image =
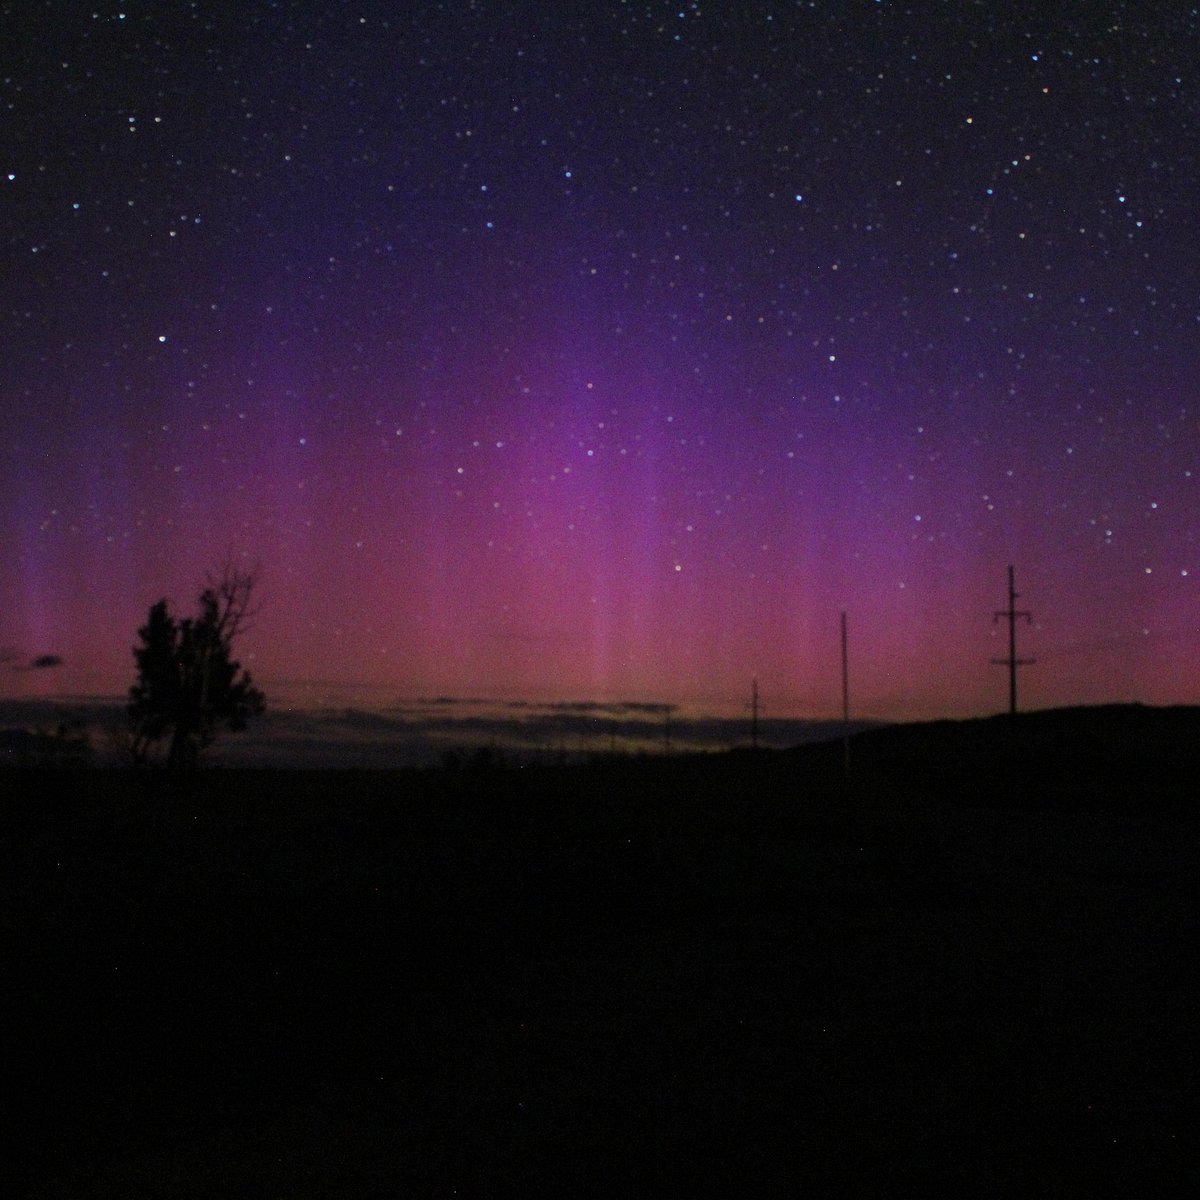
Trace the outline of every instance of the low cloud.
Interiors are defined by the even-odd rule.
[[[676,711],[677,706],[672,704],[628,701],[607,702],[603,701],[579,701],[577,702],[556,702],[542,706],[545,710],[556,713],[570,713],[612,717],[630,713],[666,714]]]
[[[21,672],[38,671],[56,668],[63,665],[64,659],[59,655],[50,653],[38,655],[26,664],[21,662],[22,655],[12,647],[2,647],[0,651],[0,665],[8,666],[12,670]]]
[[[305,768],[334,767],[373,769],[439,765],[452,752],[466,762],[472,753],[486,748],[514,762],[563,761],[616,752],[629,754],[726,750],[751,743],[749,718],[684,712],[667,705],[637,701],[540,703],[505,701],[472,710],[459,701],[443,705],[407,704],[380,710],[340,706],[319,709],[272,707],[244,733],[221,737],[208,759],[219,765]],[[111,731],[126,727],[124,704],[116,698],[63,697],[55,700],[0,699],[0,730],[53,728],[67,711],[90,729],[100,762],[118,761],[108,750]],[[845,730],[841,721],[763,718],[757,727],[760,745],[777,748],[841,737]],[[852,732],[869,726],[871,722],[854,722]]]

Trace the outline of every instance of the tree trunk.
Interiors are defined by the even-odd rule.
[[[175,725],[168,757],[167,764],[169,770],[178,771],[190,770],[195,764],[197,755],[195,743],[190,729],[185,725]]]

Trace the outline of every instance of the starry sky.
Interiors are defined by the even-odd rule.
[[[1007,706],[1006,633],[1007,565],[1034,620],[1020,629],[1022,704],[1199,702],[1200,272],[1200,16],[1194,7],[1153,3],[781,2],[116,3],[0,2],[0,232],[4,342],[0,365],[0,691],[120,694],[131,682],[134,633],[160,595],[186,610],[215,563],[260,564],[260,613],[240,650],[270,699],[335,686],[379,695],[628,699],[740,711],[756,675],[769,714],[819,717],[840,711],[838,613],[848,611],[854,711],[885,719],[994,712]]]

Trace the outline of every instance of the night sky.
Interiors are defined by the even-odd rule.
[[[855,712],[887,718],[985,713],[1007,706],[1006,628],[994,624],[1011,562],[1032,624],[1020,630],[1022,704],[1200,702],[1200,544],[1198,537],[1200,340],[1200,15],[1187,5],[930,3],[40,3],[0,3],[0,241],[4,255],[0,376],[0,693],[121,693],[131,682],[134,633],[160,595],[189,610],[209,567],[260,562],[262,611],[240,650],[269,698],[328,681],[389,695],[622,698],[737,710],[757,675],[769,714],[823,717],[839,711],[838,612],[849,611]]]

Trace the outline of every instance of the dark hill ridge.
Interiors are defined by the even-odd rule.
[[[1159,707],[1131,704],[1062,708],[980,718],[855,727],[850,737],[850,772],[847,786],[843,738],[778,750],[739,748],[728,752],[676,756],[594,757],[590,763],[534,771],[534,778],[561,779],[563,788],[578,798],[619,794],[624,797],[713,796],[730,802],[789,800],[815,811],[843,809],[848,801],[861,801],[869,806],[1100,813],[1135,817],[1192,817],[1200,814],[1200,706]]]
[[[1155,707],[1131,704],[1064,708],[957,721],[941,721],[888,726],[856,734],[851,741],[852,777],[856,790],[958,807],[997,807],[1036,810],[1125,812],[1131,815],[1194,815],[1200,800],[1200,706]],[[799,748],[793,751],[798,769],[811,760],[829,770],[833,747],[818,750]]]

